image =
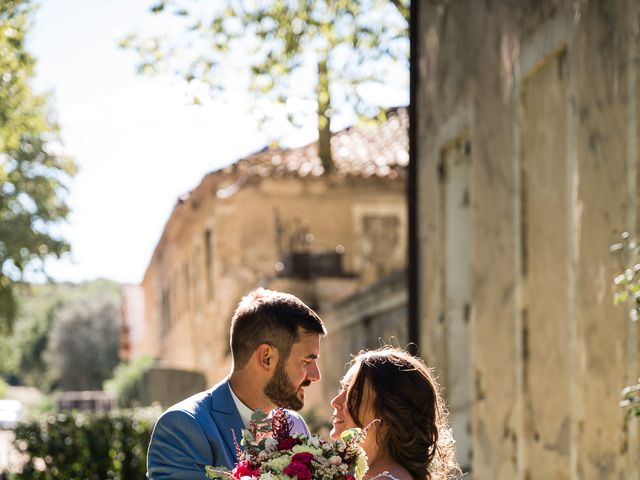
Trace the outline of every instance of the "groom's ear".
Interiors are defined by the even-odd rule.
[[[278,351],[273,346],[266,343],[263,343],[258,346],[254,353],[255,358],[259,367],[266,371],[270,371],[274,370],[278,362]]]

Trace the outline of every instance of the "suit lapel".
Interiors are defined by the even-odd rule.
[[[244,426],[243,422],[232,398],[228,380],[219,384],[212,392],[211,398],[212,402],[212,415],[215,422],[218,426],[231,459],[235,462],[236,458],[236,449],[233,434],[234,432],[239,445]]]

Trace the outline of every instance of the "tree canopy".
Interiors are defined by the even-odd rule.
[[[118,363],[119,337],[118,332],[119,312],[118,305],[110,299],[106,298],[98,301],[87,299],[76,301],[66,306],[57,313],[53,323],[44,357],[48,372],[54,388],[64,390],[101,390],[104,381],[112,376],[113,371]]]
[[[48,106],[48,98],[33,91],[29,84],[34,74],[35,60],[25,48],[25,38],[30,27],[30,17],[33,10],[29,0],[5,0],[0,3],[0,333],[8,331],[16,314],[14,287],[28,269],[43,271],[43,260],[49,256],[59,256],[70,249],[68,243],[52,232],[52,228],[67,217],[69,211],[66,201],[67,182],[76,170],[73,161],[60,153],[61,149],[58,127]]]
[[[89,311],[98,311],[106,304],[118,306],[121,300],[119,284],[108,280],[101,279],[77,284],[67,283],[56,283],[21,285],[15,289],[16,300],[19,307],[12,334],[0,337],[0,377],[12,383],[36,387],[44,391],[48,391],[58,386],[60,382],[58,372],[51,369],[49,364],[45,361],[45,352],[51,350],[50,343],[53,330],[62,330],[56,324],[68,314],[69,310],[77,310],[76,304],[88,304]],[[119,333],[111,331],[110,336],[102,339],[103,343],[117,344]],[[89,339],[80,339],[88,346],[92,340],[90,332],[78,330],[73,336],[89,335]],[[105,360],[110,366],[110,360]]]
[[[408,86],[409,54],[408,25],[410,0],[229,0],[221,2],[190,2],[186,0],[160,0],[150,10],[156,16],[175,16],[179,23],[178,33],[150,36],[129,35],[121,41],[121,46],[135,50],[139,55],[138,72],[145,73],[169,72],[178,75],[191,84],[209,86],[208,91],[215,96],[226,93],[238,83],[246,81],[251,103],[259,116],[283,114],[296,126],[317,113],[320,156],[326,169],[331,167],[329,144],[332,115],[345,110],[370,118],[384,118],[384,99],[367,97],[365,86],[390,82],[393,71],[400,72]]]

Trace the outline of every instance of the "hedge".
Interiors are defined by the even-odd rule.
[[[75,412],[60,413],[22,422],[15,429],[15,446],[25,457],[26,462],[21,473],[13,475],[11,479],[42,479],[141,480],[146,478],[146,454],[154,423],[161,412],[159,408],[140,409],[93,413]]]

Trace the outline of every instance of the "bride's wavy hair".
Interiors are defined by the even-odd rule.
[[[380,423],[377,433],[377,445],[410,473],[414,480],[438,480],[445,479],[460,472],[455,459],[455,445],[449,425],[449,417],[432,372],[420,359],[401,349],[386,346],[376,350],[360,352],[351,362],[359,368],[349,388],[347,407],[350,415],[358,426],[363,427],[360,412],[364,402],[372,401],[373,410]]]

